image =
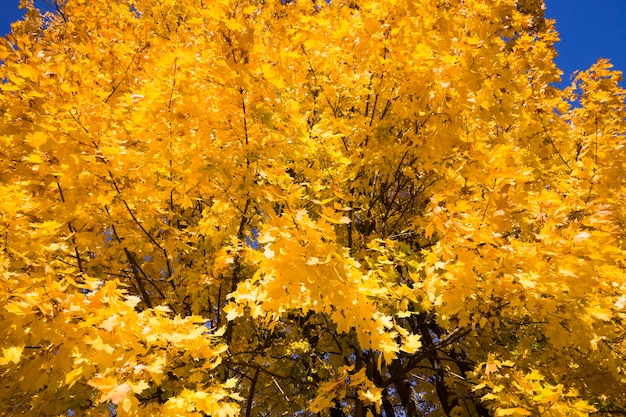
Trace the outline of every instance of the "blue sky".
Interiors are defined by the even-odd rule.
[[[587,69],[600,58],[608,58],[617,70],[626,71],[626,0],[546,0],[547,9],[546,16],[556,20],[556,27],[562,41],[556,45],[559,55],[555,62],[564,71],[563,80],[569,82],[569,74],[576,70]]]
[[[561,41],[557,46],[558,53],[557,64],[564,72],[563,81],[568,83],[570,74],[577,69],[587,69],[599,58],[609,58],[617,70],[626,71],[626,0],[546,0],[547,8],[546,14],[549,18],[556,19]],[[19,0],[0,0],[0,36],[5,34],[10,30],[9,23],[21,17],[21,12],[18,8]]]

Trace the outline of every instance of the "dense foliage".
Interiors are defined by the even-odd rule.
[[[620,76],[606,60],[577,75],[567,90],[553,86],[561,74],[554,63],[555,23],[544,18],[541,0],[291,0],[54,0],[54,10],[43,14],[26,1],[27,15],[0,44],[0,191],[0,414],[38,416],[78,415],[267,416],[575,416],[623,414],[626,407],[624,320],[626,316],[625,118]]]

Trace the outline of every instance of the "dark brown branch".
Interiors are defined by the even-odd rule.
[[[551,144],[556,153],[565,166],[569,169],[571,174],[573,170],[567,162],[559,151],[549,133],[546,127],[542,124],[543,129],[545,133],[546,137]]]
[[[320,89],[332,111],[335,118],[337,118],[337,107],[332,105],[328,96],[324,90],[323,86],[322,86],[317,77],[315,69],[314,69],[310,60],[303,45],[300,45],[302,51],[307,58],[308,63],[314,79],[317,85]]]
[[[468,334],[473,330],[470,328],[464,328],[466,329],[457,328],[448,334],[437,343],[430,347],[419,351],[412,355],[404,366],[400,366],[393,372],[391,376],[380,385],[380,388],[386,388],[392,384],[396,384],[405,375],[422,361],[432,355],[432,353],[454,343],[461,338]]]
[[[141,223],[137,218],[122,195],[121,191],[118,186],[117,182],[114,177],[110,170],[108,170],[110,177],[115,189],[123,204],[133,220],[137,225],[140,229],[157,248],[163,252],[167,267],[168,277],[171,277],[172,273],[168,255],[167,250],[160,245],[149,232],[145,229]]]
[[[153,306],[149,296],[146,291],[142,281],[139,275],[138,266],[136,261],[132,254],[128,250],[127,248],[123,248],[126,255],[130,264],[134,277],[136,281],[141,295],[144,302],[148,308],[153,308]]]
[[[260,365],[254,363],[242,362],[236,362],[231,360],[227,360],[227,365],[231,365],[241,367],[245,367],[257,370],[277,379],[290,380],[299,385],[315,387],[318,385],[316,383],[304,380],[297,379],[292,376],[292,372],[288,375],[282,375],[265,368]]]
[[[255,369],[255,371],[250,383],[250,386],[247,400],[246,409],[246,417],[251,417],[252,407],[253,400],[254,396],[255,387],[258,380],[258,377],[260,373],[260,369]]]
[[[128,75],[129,71],[135,60],[137,56],[147,48],[149,44],[145,43],[140,49],[136,51],[131,60],[124,71],[124,72],[121,78],[117,84],[115,85],[110,93],[106,98],[104,101],[106,104],[119,88]]]
[[[438,357],[438,350],[434,348],[428,358],[435,372],[435,388],[442,408],[445,415],[449,416],[452,410],[457,404],[456,398],[452,397],[445,383],[445,372]],[[431,331],[422,315],[418,320],[418,324],[422,339],[426,347],[432,349],[435,345],[435,344],[431,335]]]
[[[76,230],[73,226],[71,221],[67,223],[69,231],[71,235],[71,240],[74,247],[75,255],[77,262],[78,268],[81,274],[85,272],[84,269],[82,260],[74,234]],[[63,191],[56,175],[54,177],[56,181],[57,187],[60,194],[61,203],[65,203],[65,199],[64,196]]]

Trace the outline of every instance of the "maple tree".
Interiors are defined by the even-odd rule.
[[[47,14],[22,0],[26,15],[0,43],[0,141],[1,233],[0,324],[0,415],[88,415],[263,416],[279,415],[356,416],[573,416],[624,414],[626,407],[625,360],[626,255],[624,90],[620,86],[621,74],[602,59],[563,90],[553,86],[561,75],[553,60],[558,36],[539,0],[334,0],[329,2],[240,0],[56,0]]]

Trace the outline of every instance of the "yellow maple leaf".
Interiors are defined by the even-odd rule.
[[[520,407],[517,407],[513,408],[501,408],[497,409],[495,415],[498,416],[527,416],[531,415],[530,411],[524,408]]]
[[[406,337],[404,342],[400,348],[400,350],[409,353],[413,353],[417,351],[422,345],[421,340],[421,336],[418,334],[411,334]]]
[[[27,135],[26,140],[31,146],[37,149],[41,147],[48,139],[47,135],[43,132],[39,131]]]
[[[606,321],[610,321],[612,318],[612,311],[609,309],[603,308],[596,306],[597,307],[587,308],[586,310],[588,314],[595,318],[599,320]]]
[[[366,390],[359,390],[358,393],[359,398],[367,404],[375,404],[379,409],[382,399],[382,389],[373,386],[369,386]]]
[[[70,388],[79,380],[81,375],[83,374],[83,368],[79,366],[73,369],[65,375],[65,384]]]
[[[23,350],[23,347],[14,346],[9,348],[3,348],[3,357],[0,361],[0,365],[5,365],[11,362],[16,363],[16,364],[20,362]]]
[[[112,403],[116,404],[120,403],[127,398],[128,393],[132,391],[132,386],[127,382],[125,382],[119,385],[118,385],[112,389],[107,393],[106,392],[106,397],[111,400]]]
[[[17,72],[20,77],[33,79],[37,77],[38,76],[40,72],[35,68],[30,65],[26,64],[22,64],[17,68]]]

